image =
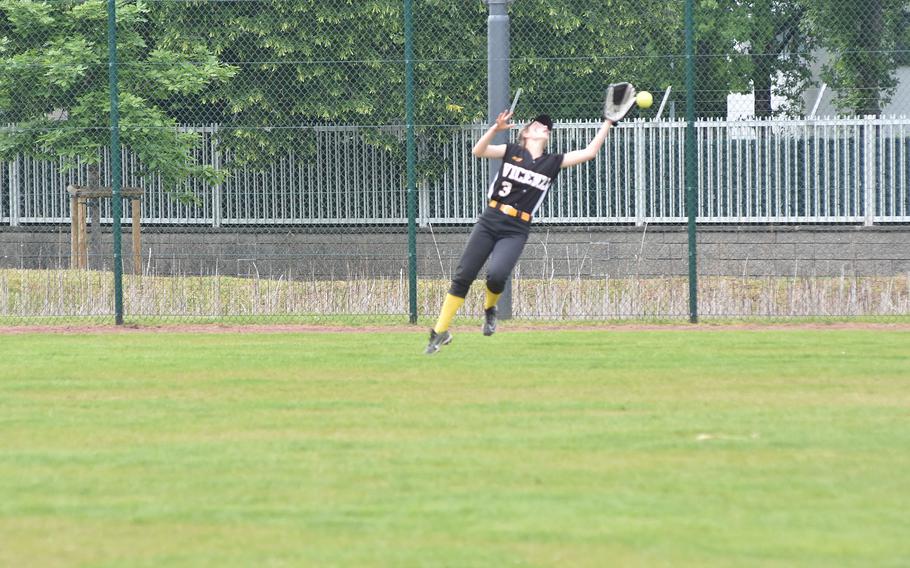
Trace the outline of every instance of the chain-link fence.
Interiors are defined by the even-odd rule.
[[[484,206],[490,166],[470,151],[488,124],[487,31],[489,8],[483,1],[301,0],[126,0],[116,2],[117,61],[110,58],[106,0],[0,0],[0,239],[0,323],[81,320],[110,321],[114,312],[110,65],[117,67],[123,203],[123,310],[127,319],[242,320],[435,317],[472,224]],[[692,59],[687,58],[685,2],[594,3],[578,0],[514,0],[508,4],[511,49],[507,54],[510,90],[522,89],[515,122],[548,112],[556,122],[548,151],[565,152],[585,147],[599,128],[606,85],[627,80],[655,95],[652,108],[636,110],[611,133],[596,160],[563,171],[538,213],[527,248],[513,276],[512,314],[519,319],[689,318],[686,174],[688,113],[695,135],[687,148],[696,158],[698,312],[701,317],[910,315],[910,119],[910,3],[897,1],[695,2]],[[482,285],[474,285],[463,315],[479,315]],[[693,108],[687,108],[687,61],[694,66]]]

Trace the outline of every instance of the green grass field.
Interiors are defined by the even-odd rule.
[[[507,323],[500,334],[486,339],[474,327],[456,330],[455,342],[433,358],[422,355],[425,331],[368,333],[200,334],[159,333],[10,335],[0,337],[0,565],[5,566],[763,566],[907,566],[910,553],[910,330],[899,329],[712,329],[708,331],[509,331]]]

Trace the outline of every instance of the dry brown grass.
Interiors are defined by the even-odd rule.
[[[124,276],[124,312],[132,316],[229,317],[298,315],[373,315],[406,314],[408,310],[408,283],[405,274],[398,279],[358,278],[347,280],[297,280],[211,276]],[[833,317],[910,315],[910,275],[890,277],[767,277],[763,278],[703,277],[699,279],[699,313],[704,316],[743,317]],[[517,278],[513,287],[513,316],[534,319],[684,318],[688,312],[688,284],[686,278]],[[0,269],[0,317],[22,318],[108,315],[113,312],[113,278],[109,273],[77,270],[32,270]],[[418,313],[431,316],[437,312],[449,285],[446,280],[421,280],[418,293]],[[482,304],[483,284],[476,283],[469,296],[463,314],[480,314]]]

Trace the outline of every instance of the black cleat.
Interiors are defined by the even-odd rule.
[[[485,320],[483,326],[483,336],[489,336],[493,335],[496,331],[497,321],[497,310],[495,306],[485,310]]]
[[[429,342],[424,353],[430,355],[434,354],[439,351],[442,346],[451,343],[452,339],[452,335],[447,331],[440,333],[438,333],[431,329]]]

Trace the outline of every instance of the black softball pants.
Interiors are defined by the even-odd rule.
[[[449,292],[454,296],[464,298],[484,263],[489,259],[487,267],[487,288],[495,294],[501,294],[505,288],[506,283],[522,252],[529,236],[529,224],[502,214],[498,210],[487,209],[474,226],[453,278]]]

